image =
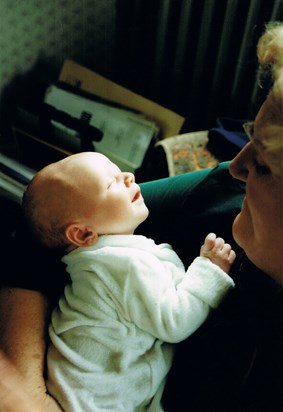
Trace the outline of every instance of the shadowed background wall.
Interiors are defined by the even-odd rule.
[[[30,94],[37,92],[40,85],[56,80],[64,59],[69,58],[177,112],[186,117],[185,131],[202,130],[215,126],[215,119],[220,116],[239,118],[253,118],[264,93],[258,88],[256,80],[256,44],[266,22],[273,20],[283,20],[283,0],[93,0],[0,0],[0,88],[2,104],[0,126],[4,136],[13,116],[12,108],[16,100],[28,98]]]

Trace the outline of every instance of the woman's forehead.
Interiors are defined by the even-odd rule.
[[[278,111],[278,107],[272,96],[269,96],[263,104],[260,109],[256,117],[253,126],[254,130],[254,137],[263,144],[271,145],[276,145],[276,147],[283,146],[283,113],[280,111]]]
[[[253,141],[257,151],[266,164],[267,164],[274,174],[282,176],[283,168],[283,115],[278,108],[277,100],[274,95],[270,94],[260,109],[254,121]]]

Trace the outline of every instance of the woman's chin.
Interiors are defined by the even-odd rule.
[[[232,234],[235,241],[238,245],[239,247],[243,248],[243,246],[245,235],[245,226],[243,221],[242,212],[240,212],[236,217],[232,225]]]

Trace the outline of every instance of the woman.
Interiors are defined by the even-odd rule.
[[[223,237],[234,246],[227,231],[233,220],[233,236],[245,255],[234,268],[235,292],[226,300],[221,308],[195,335],[180,346],[164,394],[165,409],[171,411],[278,411],[283,409],[281,397],[283,376],[282,324],[283,246],[283,99],[283,24],[269,29],[259,43],[258,51],[260,62],[271,67],[274,85],[255,119],[252,139],[231,163],[230,170],[233,177],[246,183],[246,194],[241,211],[234,220],[243,193],[242,186],[232,181],[226,173],[226,164],[211,172],[205,171],[142,185],[143,194],[150,210],[150,219],[140,228],[140,232],[157,240],[171,243],[185,263],[192,258],[186,251],[186,238],[194,239],[195,249],[191,252],[196,254],[203,236],[201,222],[204,230],[219,232],[220,227],[223,231]],[[24,378],[28,393],[27,402],[32,400],[32,392],[44,405],[44,397],[48,405],[46,410],[60,410],[45,393],[43,374],[44,369],[46,317],[60,290],[53,297],[48,285],[54,286],[54,278],[41,287],[33,286],[44,279],[41,266],[39,271],[33,270],[34,277],[30,275],[19,284],[19,277],[14,283],[6,281],[7,288],[2,289],[0,299],[1,345]],[[18,400],[16,396],[3,381],[0,392],[7,391],[5,410],[12,411]],[[28,286],[41,290],[45,294],[28,290]],[[219,214],[219,207],[226,211],[224,216]],[[55,271],[45,267],[50,276]],[[6,367],[5,358],[1,366]],[[22,397],[19,404],[24,405]],[[26,256],[27,248],[22,257]]]
[[[183,410],[184,404],[190,411],[227,411],[231,412],[260,411],[283,411],[282,389],[283,375],[283,178],[283,24],[268,31],[259,43],[258,50],[260,61],[267,65],[272,63],[274,86],[259,111],[253,124],[246,125],[247,132],[251,135],[251,140],[230,164],[230,171],[233,177],[246,182],[246,193],[241,211],[233,221],[233,237],[245,254],[234,269],[235,290],[228,298],[217,314],[191,339],[180,345],[168,379],[164,397],[165,410]],[[177,378],[183,375],[183,380]]]

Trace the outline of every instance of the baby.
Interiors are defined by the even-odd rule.
[[[47,166],[36,174],[25,192],[22,205],[25,218],[39,241],[50,248],[60,248],[63,255],[62,259],[70,276],[70,283],[66,286],[57,309],[53,312],[49,332],[51,343],[47,355],[48,367],[47,388],[65,411],[83,412],[92,411],[163,411],[160,401],[166,377],[172,362],[174,344],[188,337],[207,319],[211,309],[216,308],[234,284],[228,273],[236,255],[228,244],[211,233],[206,238],[198,256],[187,270],[169,244],[156,244],[153,240],[134,233],[135,229],[146,219],[149,213],[133,174],[122,171],[104,155],[92,152],[83,152]]]

